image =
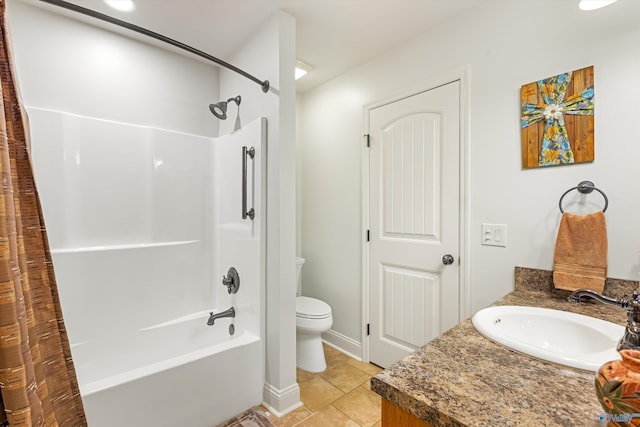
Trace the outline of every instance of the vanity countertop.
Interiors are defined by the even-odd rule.
[[[372,378],[371,390],[421,420],[436,426],[602,426],[598,418],[602,410],[595,394],[593,372],[575,369],[537,359],[494,343],[477,332],[469,318]],[[625,325],[626,310],[593,302],[574,304],[567,302],[568,292],[520,289],[516,285],[516,290],[499,300],[493,305],[521,305],[542,307],[579,313]]]

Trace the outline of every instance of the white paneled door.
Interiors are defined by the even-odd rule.
[[[459,268],[460,146],[460,82],[456,81],[369,110],[370,139],[369,196],[370,213],[369,272],[369,357],[371,362],[386,367],[433,339],[459,322]]]

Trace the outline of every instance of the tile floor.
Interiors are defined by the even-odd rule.
[[[342,427],[380,427],[381,411],[380,397],[371,391],[369,383],[371,377],[383,370],[372,364],[360,362],[325,344],[324,349],[328,369],[321,373],[314,374],[298,369],[297,374],[297,380],[300,387],[303,406],[281,418],[270,415],[269,420],[278,427]]]

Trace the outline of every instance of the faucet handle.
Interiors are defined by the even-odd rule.
[[[230,267],[227,273],[227,276],[223,276],[222,284],[228,288],[228,293],[233,294],[237,293],[240,285],[240,281],[239,276],[237,271],[234,267]]]
[[[616,306],[626,308],[628,303],[625,297],[619,300],[603,295],[590,289],[576,289],[569,295],[568,300],[570,302],[583,302],[588,299],[592,299],[602,303]]]

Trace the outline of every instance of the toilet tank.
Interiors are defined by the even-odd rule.
[[[296,257],[296,263],[297,283],[297,287],[296,296],[301,296],[301,271],[302,267],[305,262],[305,259],[300,257]]]

